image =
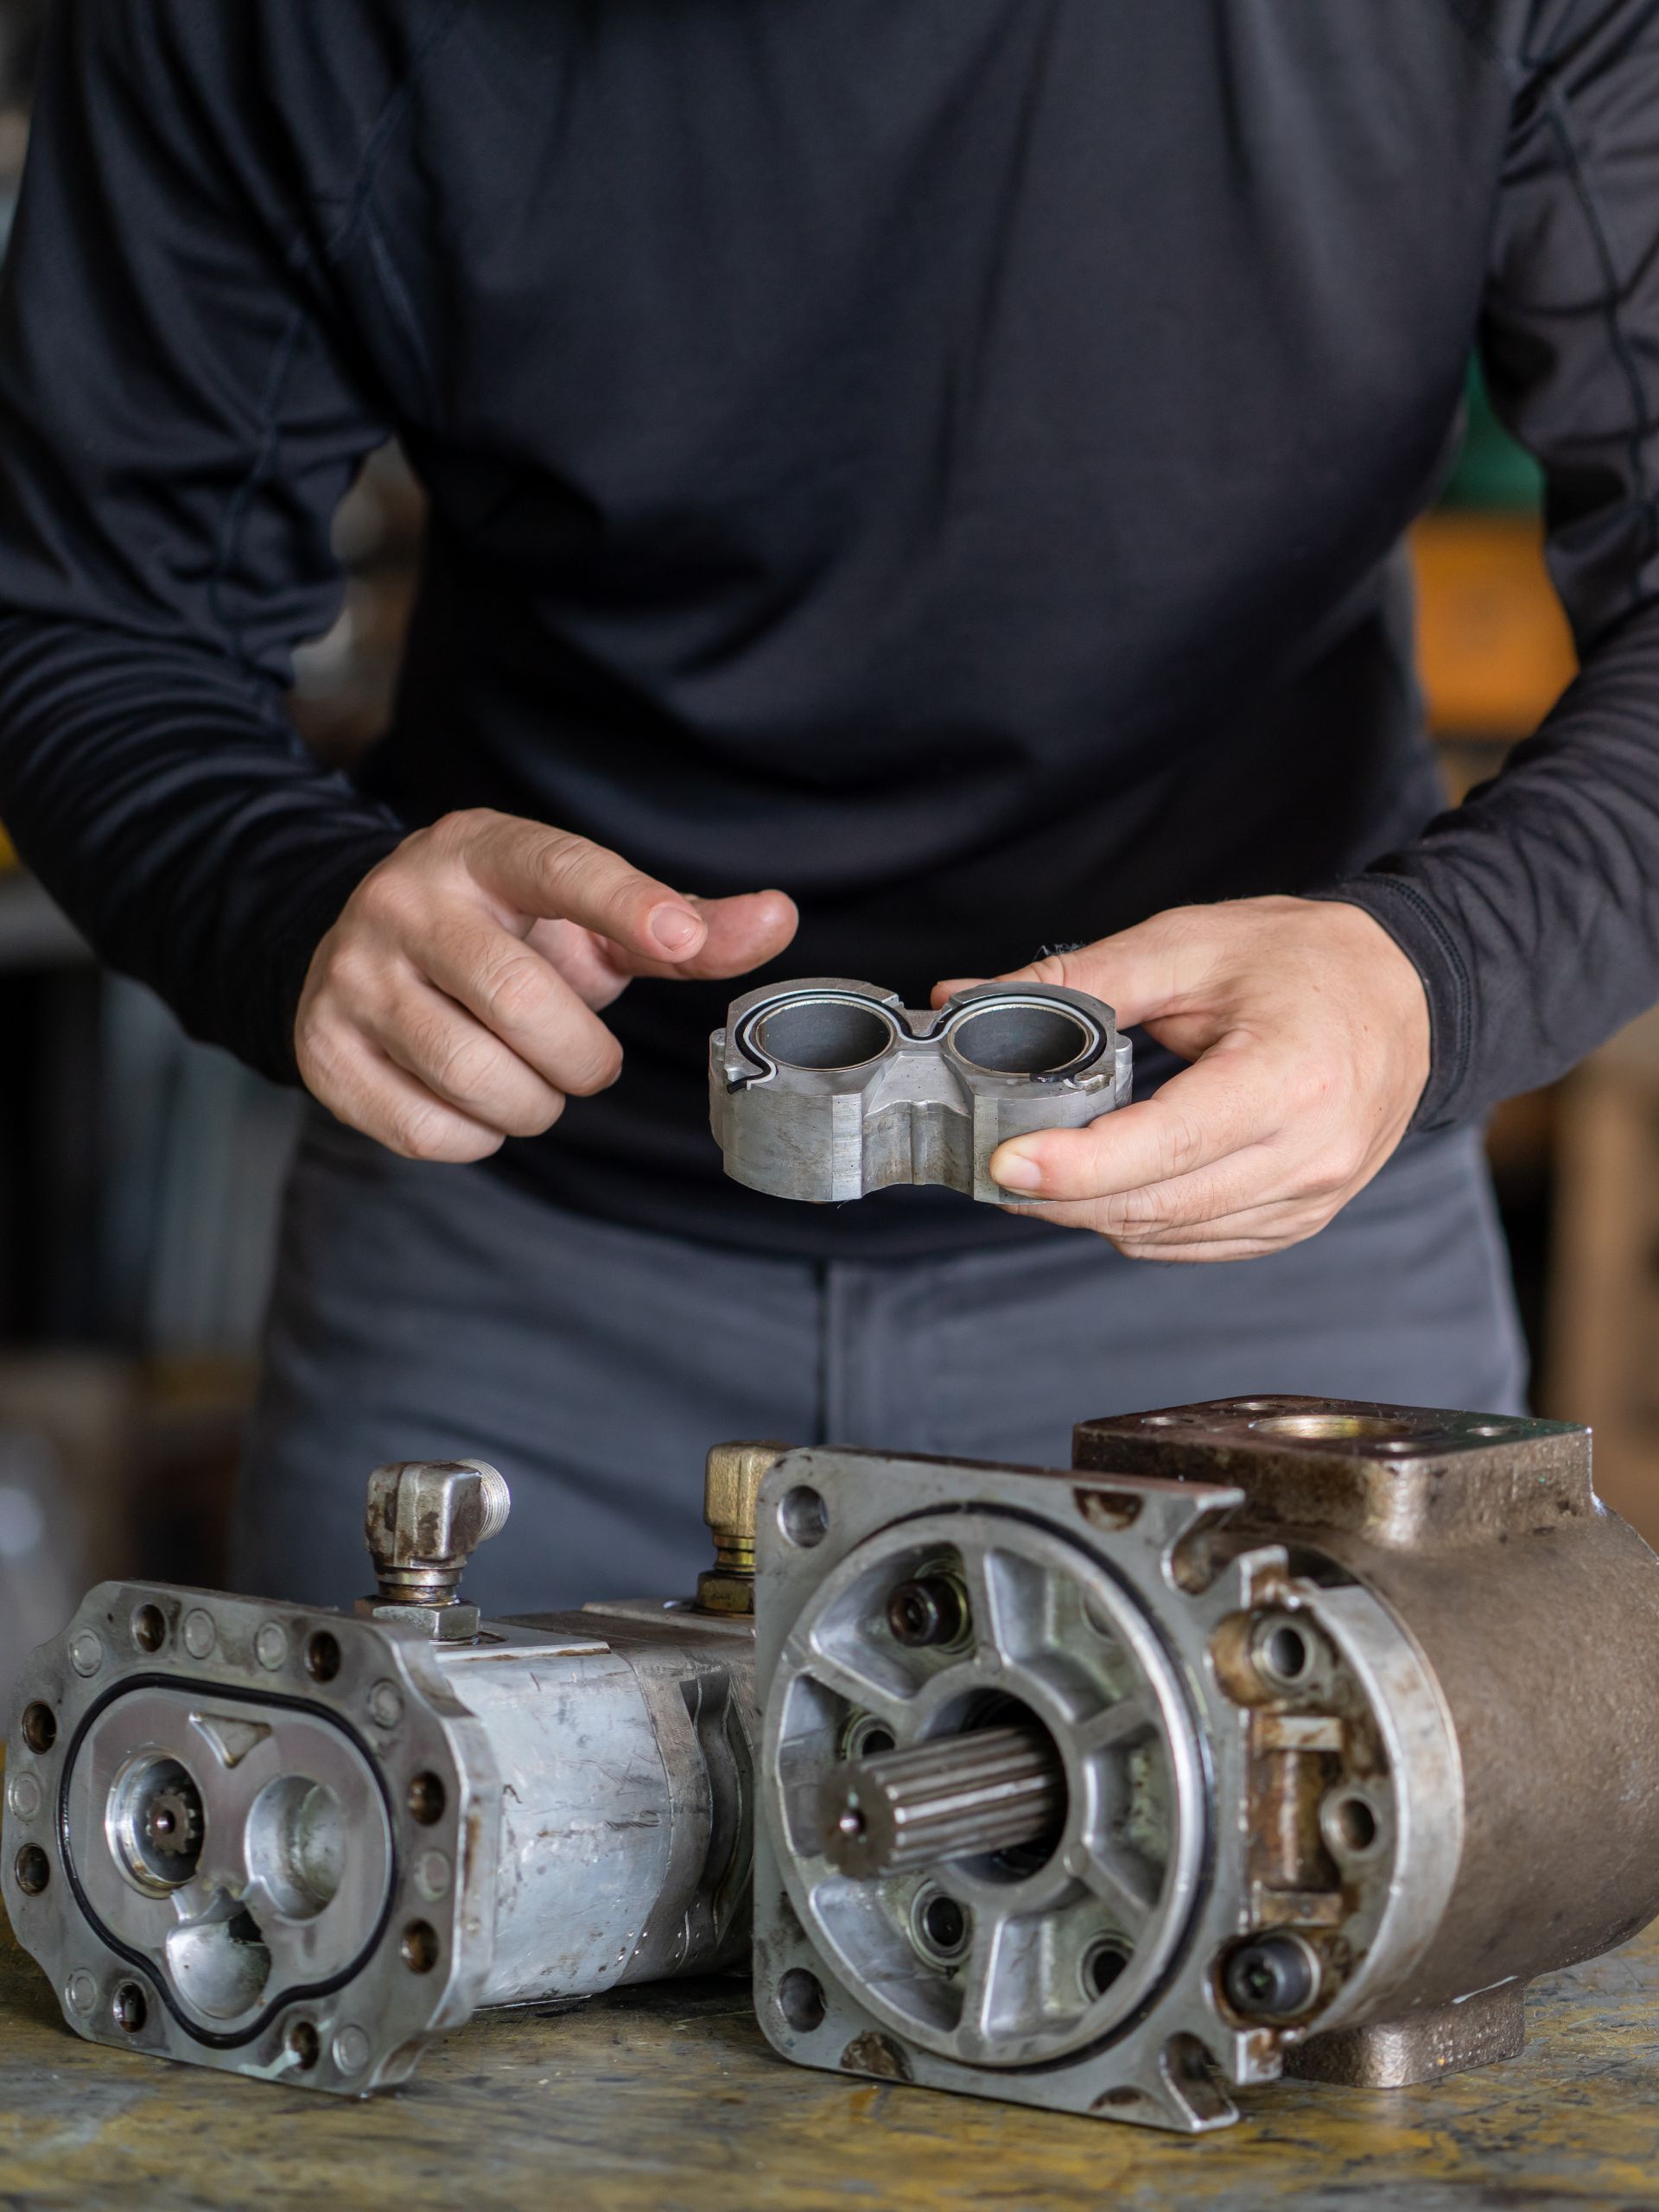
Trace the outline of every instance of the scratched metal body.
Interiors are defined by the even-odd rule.
[[[755,1981],[758,2017],[775,2048],[800,2064],[1195,2133],[1228,2124],[1245,2091],[1287,2075],[1389,2090],[1509,2059],[1522,2048],[1528,1981],[1624,1942],[1659,1912],[1659,1744],[1651,1688],[1659,1660],[1659,1558],[1593,1495],[1587,1430],[1505,1416],[1272,1395],[1084,1422],[1067,1473],[816,1447],[784,1455],[762,1486],[756,1529],[758,1682],[765,1723],[757,1786]]]
[[[753,1681],[752,1624],[646,1602],[486,1625],[479,1637],[446,1643],[413,1624],[159,1586],[109,1583],[92,1592],[69,1627],[27,1663],[8,1756],[3,1893],[13,1928],[49,1976],[67,2022],[89,2040],[353,2096],[404,2079],[431,2038],[483,2008],[589,1996],[631,1981],[721,1967],[748,1942],[747,1728]]]

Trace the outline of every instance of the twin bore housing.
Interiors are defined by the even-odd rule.
[[[710,1120],[730,1177],[775,1196],[817,1203],[848,1201],[893,1185],[941,1185],[991,1204],[1012,1200],[988,1176],[988,1160],[1003,1141],[1043,1128],[1082,1127],[1130,1098],[1133,1046],[1117,1033],[1113,1009],[1084,993],[1058,987],[981,984],[957,994],[938,1012],[905,1009],[896,994],[867,983],[830,978],[762,988],[733,1001],[725,1027],[712,1033],[709,1056]]]

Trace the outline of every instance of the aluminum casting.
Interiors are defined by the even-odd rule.
[[[382,1591],[351,1615],[135,1582],[104,1584],[25,1668],[8,1751],[3,1851],[4,1904],[20,1941],[50,1976],[69,2024],[90,2040],[352,2095],[406,2078],[429,2039],[483,2007],[579,1999],[631,1981],[741,1965],[748,1950],[753,1627],[725,1586],[726,1611],[647,1600],[458,1629],[476,1615],[455,1592],[465,1554],[505,1517],[505,1484],[478,1462],[377,1469],[367,1523]],[[710,1497],[728,1554],[740,1542],[729,1516],[777,1450],[735,1446],[711,1457]]]
[[[1623,1942],[1659,1911],[1659,1732],[1646,1688],[1659,1669],[1659,1559],[1592,1494],[1588,1432],[1559,1423],[1268,1397],[1084,1424],[1071,1473],[813,1449],[787,1454],[762,1487],[757,1536],[758,1683],[765,1719],[757,1799],[755,1965],[757,2014],[775,2047],[801,2063],[1194,2132],[1236,2117],[1229,2088],[1290,2073],[1382,2087],[1427,2079],[1519,2050],[1527,1980]]]
[[[1045,1128],[1083,1126],[1130,1098],[1133,1046],[1117,1033],[1113,1009],[1083,993],[1058,987],[980,984],[955,995],[940,1011],[905,1009],[897,995],[867,983],[822,977],[762,988],[736,998],[709,1045],[710,1123],[733,1179],[770,1194],[816,1203],[842,1202],[894,1184],[942,1184],[988,1203],[1016,1203],[987,1173],[990,1156],[1004,1140]]]

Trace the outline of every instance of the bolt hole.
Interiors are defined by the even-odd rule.
[[[13,1865],[17,1885],[27,1895],[36,1896],[47,1890],[50,1878],[50,1863],[45,1850],[37,1845],[30,1844],[21,1848]]]
[[[415,1821],[422,1826],[432,1826],[440,1821],[446,1808],[447,1795],[442,1780],[435,1774],[426,1770],[415,1776],[410,1783],[407,1796],[408,1809]]]
[[[1330,1824],[1339,1844],[1352,1854],[1363,1854],[1375,1846],[1379,1830],[1376,1813],[1366,1800],[1356,1795],[1338,1799],[1330,1806]]]
[[[311,1636],[306,1646],[305,1662],[307,1672],[314,1681],[323,1683],[332,1681],[339,1674],[341,1663],[340,1646],[335,1636],[327,1630],[319,1630]]]
[[[802,1967],[786,1970],[779,1983],[776,1993],[777,2005],[787,2026],[797,2033],[810,2033],[820,2026],[826,2017],[827,2006],[823,1987],[817,1976]]]
[[[1117,1937],[1102,1937],[1090,1943],[1084,1956],[1081,1971],[1084,1993],[1092,2002],[1104,1996],[1121,1977],[1130,1961],[1130,1949]]]
[[[422,1974],[430,1973],[437,1963],[440,1949],[439,1940],[435,1931],[428,1923],[418,1921],[409,1923],[404,1931],[400,1948],[404,1963],[411,1972]]]
[[[152,1604],[145,1604],[136,1609],[131,1620],[131,1632],[134,1643],[144,1652],[152,1654],[161,1649],[167,1638],[167,1622],[160,1608]]]
[[[1256,1433],[1313,1442],[1409,1439],[1414,1432],[1408,1423],[1378,1415],[1331,1411],[1281,1414],[1254,1421],[1250,1425]]]
[[[22,1721],[22,1732],[24,1742],[29,1750],[40,1755],[49,1751],[56,1742],[57,1723],[52,1709],[44,1703],[36,1700],[26,1707]]]
[[[1257,1640],[1256,1655],[1260,1668],[1273,1681],[1287,1686],[1300,1683],[1312,1669],[1313,1656],[1308,1639],[1296,1625],[1281,1620],[1268,1626]]]
[[[779,1508],[779,1526],[787,1540],[800,1548],[812,1548],[823,1541],[829,1529],[829,1510],[821,1495],[809,1485],[798,1485],[786,1493]]]
[[[889,1730],[879,1726],[869,1730],[865,1733],[861,1748],[861,1755],[868,1757],[880,1756],[893,1750],[897,1742]]]
[[[116,1992],[112,2002],[113,2016],[117,2024],[128,2035],[137,2035],[145,2027],[148,2016],[148,2000],[143,1987],[134,1981],[122,1983]]]
[[[308,2020],[296,2021],[289,2028],[286,2039],[286,2047],[301,2071],[308,2071],[317,2064],[321,2052],[320,2037],[315,2025]]]

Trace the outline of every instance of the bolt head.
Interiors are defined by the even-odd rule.
[[[396,1684],[389,1680],[382,1679],[372,1685],[368,1696],[368,1705],[371,1716],[377,1725],[387,1730],[395,1727],[402,1716],[404,1707],[403,1697]]]
[[[1236,2012],[1246,2019],[1276,2019],[1292,2018],[1306,2011],[1319,1992],[1318,1966],[1306,1945],[1289,1935],[1272,1934],[1249,1938],[1232,1951],[1224,1967],[1223,1985],[1227,1999]]]

